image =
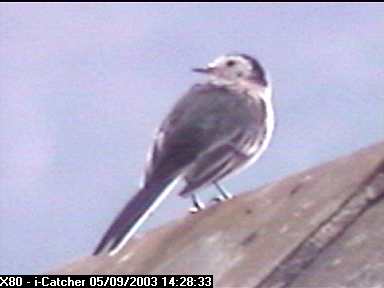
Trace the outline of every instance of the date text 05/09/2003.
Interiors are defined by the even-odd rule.
[[[103,276],[79,275],[34,275],[14,276],[0,275],[0,287],[31,287],[35,288],[42,287],[204,287],[213,287],[213,275],[126,275],[107,275]]]

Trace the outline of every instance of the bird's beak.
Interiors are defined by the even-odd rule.
[[[193,68],[192,71],[194,72],[208,74],[213,72],[214,70],[214,68],[212,67],[206,67],[204,68]]]

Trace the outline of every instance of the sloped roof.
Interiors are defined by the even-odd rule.
[[[135,238],[116,256],[85,257],[53,273],[66,274],[214,274],[215,287],[371,287],[384,283],[384,204],[381,200],[384,193],[384,143],[380,143],[347,156],[243,194],[231,200],[196,214],[191,215]]]

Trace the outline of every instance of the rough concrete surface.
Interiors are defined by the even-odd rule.
[[[191,215],[135,238],[116,256],[88,256],[53,272],[55,274],[213,274],[216,287],[384,287],[384,205],[381,200],[384,193],[384,143],[380,143],[350,155],[243,194],[229,201],[212,207],[195,215]]]

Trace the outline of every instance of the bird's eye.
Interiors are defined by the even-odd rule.
[[[228,60],[226,63],[227,68],[228,67],[231,67],[235,65],[236,63],[236,62],[232,60]]]

